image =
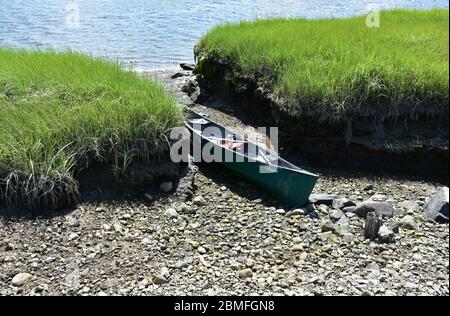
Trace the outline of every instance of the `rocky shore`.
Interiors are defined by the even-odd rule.
[[[38,217],[15,217],[0,212],[0,295],[314,295],[449,295],[449,226],[430,219],[424,212],[430,199],[445,184],[413,176],[313,167],[321,176],[309,206],[294,210],[276,200],[268,193],[216,166],[201,165],[190,170],[183,183],[162,182],[158,193],[151,191],[130,197],[118,196],[92,201],[83,201],[75,210]],[[189,65],[184,65],[185,70],[162,70],[144,74],[163,82],[182,102],[228,126],[248,130],[252,128],[232,114],[226,103],[199,95]],[[376,216],[376,234],[371,241],[366,228],[370,216]],[[285,148],[283,152],[295,163],[302,164],[302,160]],[[252,137],[263,137],[255,132]]]

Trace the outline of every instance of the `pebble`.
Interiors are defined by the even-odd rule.
[[[164,182],[162,183],[161,183],[160,187],[160,191],[164,193],[168,193],[172,191],[173,191],[173,182]]]
[[[20,273],[16,275],[12,278],[11,284],[14,286],[20,287],[25,285],[31,281],[33,277],[31,274],[27,273]]]
[[[418,224],[415,222],[414,217],[407,215],[409,216],[406,216],[401,220],[400,225],[403,229],[408,230],[417,230],[418,228]]]
[[[201,207],[206,206],[207,204],[204,198],[200,196],[196,197],[193,200],[194,205]]]
[[[69,241],[73,241],[78,239],[79,237],[80,236],[76,233],[71,233],[69,236]]]
[[[322,233],[330,232],[334,232],[335,230],[335,224],[332,222],[330,221],[323,224],[321,229]]]
[[[163,285],[169,283],[168,278],[167,280],[164,276],[158,275],[153,275],[152,278],[152,283],[156,285]]]
[[[248,269],[240,270],[238,273],[239,278],[243,279],[250,278],[253,276],[253,271],[251,269],[247,268]]]
[[[329,217],[333,222],[337,221],[343,217],[344,215],[345,214],[341,211],[332,209],[332,210],[329,211]]]
[[[394,239],[395,233],[390,228],[385,225],[382,225],[379,230],[378,234],[378,238],[379,238],[381,242],[386,243],[392,243]]]
[[[164,215],[165,216],[169,218],[177,218],[179,215],[177,211],[173,208],[167,208],[169,209],[165,210]]]

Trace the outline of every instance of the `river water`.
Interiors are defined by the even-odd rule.
[[[42,0],[0,0],[0,46],[63,50],[68,49],[84,52],[114,60],[118,60],[126,66],[137,69],[160,68],[173,66],[180,62],[189,62],[193,60],[193,47],[200,37],[215,25],[227,22],[273,17],[300,17],[315,18],[344,17],[365,14],[374,9],[405,8],[448,8],[448,0],[380,0],[376,1],[354,0],[204,0]]]

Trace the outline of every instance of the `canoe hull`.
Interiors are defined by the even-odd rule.
[[[280,168],[275,165],[269,165],[256,160],[252,160],[247,158],[243,161],[239,160],[238,156],[220,146],[213,144],[213,150],[220,153],[221,159],[217,162],[232,171],[242,176],[246,179],[260,187],[270,192],[282,201],[293,207],[301,207],[307,204],[311,193],[317,181],[317,176],[302,173],[295,170]],[[212,145],[206,138],[201,138],[202,148],[207,144]],[[195,137],[201,137],[199,134]]]

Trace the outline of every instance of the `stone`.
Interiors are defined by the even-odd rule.
[[[395,233],[388,227],[386,225],[382,225],[379,230],[377,235],[380,241],[384,243],[391,243],[393,242],[395,237]]]
[[[423,211],[427,219],[437,221],[435,222],[448,223],[449,221],[449,187],[442,187],[438,192],[434,194],[424,206]]]
[[[165,216],[169,218],[177,218],[179,215],[177,211],[173,208],[171,208],[167,209],[164,213],[164,217]]]
[[[283,215],[287,214],[285,213],[287,212],[283,209],[277,209],[276,212],[276,214]]]
[[[406,230],[414,230],[418,229],[418,224],[415,222],[414,217],[407,215],[409,216],[405,216],[400,222],[400,227]]]
[[[334,222],[340,220],[344,215],[344,213],[342,211],[333,209],[329,211],[329,218]]]
[[[167,280],[164,276],[158,275],[153,275],[152,278],[152,283],[156,285],[161,285],[169,283],[168,278]]]
[[[291,249],[292,252],[302,252],[304,250],[304,246],[301,244],[297,245],[294,245]]]
[[[373,195],[370,199],[371,201],[380,202],[385,202],[387,198],[386,195],[380,194],[377,194]]]
[[[193,71],[195,69],[196,65],[191,63],[180,63],[180,67],[184,70],[189,71]]]
[[[299,216],[304,216],[310,213],[309,212],[306,208],[299,208],[301,209],[296,209],[292,210],[286,214],[288,217]]]
[[[201,207],[206,206],[207,204],[204,198],[200,196],[198,196],[193,199],[194,206],[195,205]]]
[[[71,227],[79,227],[80,225],[80,221],[73,217],[74,216],[69,215],[65,217],[67,221],[68,226]]]
[[[335,224],[330,221],[323,224],[321,229],[322,233],[333,232],[335,231]]]
[[[69,236],[69,241],[73,241],[78,239],[79,237],[79,235],[75,233],[71,233]]]
[[[365,238],[372,240],[374,240],[377,238],[381,223],[377,216],[375,212],[371,212],[367,214],[367,216],[364,228],[364,234]]]
[[[414,201],[402,201],[404,202],[400,202],[398,205],[400,208],[407,211],[418,212],[420,211],[420,206],[418,202]]]
[[[348,227],[346,226],[336,225],[335,228],[334,233],[339,236],[344,236],[350,232]]]
[[[356,207],[353,212],[359,217],[362,218],[366,218],[369,212],[375,212],[377,216],[382,217],[393,217],[394,215],[394,207],[390,204],[385,202],[381,202],[365,201],[356,206]]]
[[[335,224],[337,226],[348,226],[346,227],[350,226],[350,222],[349,218],[348,218],[345,216],[341,217]]]
[[[13,286],[20,287],[25,285],[30,282],[33,276],[31,274],[27,273],[20,273],[16,275],[15,275],[12,280],[11,283]]]
[[[341,210],[346,214],[349,213],[354,213],[356,208],[356,206],[349,206],[351,207],[346,207]]]
[[[172,191],[173,191],[173,182],[164,182],[162,183],[161,183],[160,187],[160,191],[164,193],[168,193]]]
[[[355,241],[356,238],[354,234],[350,233],[346,233],[343,237],[344,240],[348,242],[352,242]]]
[[[356,206],[356,204],[346,198],[337,198],[339,199],[334,199],[332,203],[332,207],[335,209],[342,210],[345,208],[349,207]]]
[[[316,205],[324,204],[322,205],[332,206],[334,200],[338,199],[342,198],[341,197],[337,195],[327,194],[312,194],[309,199],[309,201],[313,204],[318,204]]]
[[[308,229],[307,225],[301,223],[301,225],[300,223],[297,227],[298,232],[302,233],[308,231]]]
[[[178,72],[174,74],[170,77],[173,79],[181,78],[182,77],[186,76],[186,74],[181,72]]]
[[[240,270],[238,273],[239,278],[243,279],[250,278],[253,276],[253,272],[252,270],[248,268],[249,269]]]

